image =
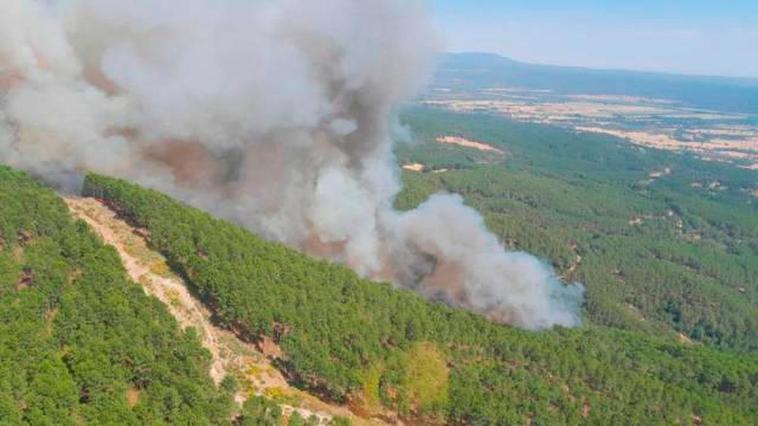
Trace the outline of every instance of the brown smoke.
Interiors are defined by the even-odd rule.
[[[393,199],[400,189],[399,171],[392,157],[394,107],[414,94],[429,70],[436,44],[422,3],[412,0],[270,0],[262,1],[164,0],[127,2],[118,0],[71,0],[52,4],[23,0],[0,0],[0,161],[28,169],[64,186],[76,187],[83,171],[90,170],[129,179],[167,192],[197,206],[240,223],[263,236],[348,265],[363,276],[390,280],[398,285],[529,328],[578,325],[581,286],[563,286],[539,260],[522,253],[508,253],[486,229],[480,216],[454,195],[438,194],[411,213],[392,210]]]

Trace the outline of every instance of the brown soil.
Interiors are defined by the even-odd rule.
[[[128,407],[131,408],[135,407],[139,402],[141,394],[140,390],[136,388],[132,387],[130,387],[127,391],[126,398]]]
[[[410,163],[412,164],[407,164],[402,166],[403,169],[407,171],[416,172],[422,172],[425,170],[425,166],[423,164],[417,163]]]
[[[129,276],[142,285],[146,293],[162,301],[183,329],[194,327],[204,347],[213,355],[209,374],[217,385],[230,373],[242,385],[234,400],[240,405],[252,396],[265,395],[278,402],[287,417],[297,410],[305,419],[316,415],[322,423],[327,423],[334,417],[347,417],[354,424],[384,424],[380,421],[361,419],[351,413],[347,407],[326,403],[311,395],[290,386],[284,377],[254,345],[241,340],[231,332],[213,324],[209,310],[194,296],[181,278],[173,273],[162,255],[150,248],[144,237],[146,233],[133,228],[108,207],[94,199],[86,198],[69,198],[65,200],[74,215],[83,220],[108,244],[116,249]]]
[[[454,136],[443,136],[436,139],[437,142],[443,144],[449,144],[456,145],[468,148],[471,148],[486,152],[491,152],[503,155],[506,153],[504,151],[482,142],[470,140],[462,137]]]

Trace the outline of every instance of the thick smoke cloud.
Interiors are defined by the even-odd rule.
[[[87,170],[124,177],[170,193],[190,203],[241,223],[266,237],[348,265],[366,277],[383,279],[529,329],[578,325],[581,286],[563,286],[545,266],[528,254],[507,252],[485,228],[481,217],[454,195],[436,195],[412,212],[396,212],[391,205],[401,186],[392,155],[392,109],[415,92],[429,69],[436,43],[420,2],[405,0],[279,0],[275,1],[153,0],[69,0],[56,3],[27,0],[0,0],[0,157],[0,161],[29,170],[74,190]]]

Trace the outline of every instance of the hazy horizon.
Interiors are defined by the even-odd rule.
[[[593,66],[534,61],[518,58],[505,53],[477,50],[446,50],[439,53],[443,55],[478,54],[479,55],[495,55],[505,59],[528,65],[545,66],[549,67],[583,69],[594,71],[625,72],[667,75],[689,77],[696,77],[737,80],[748,80],[758,83],[758,76],[732,75],[675,71],[648,69],[638,69],[623,67],[611,67]]]
[[[538,64],[707,76],[758,78],[758,55],[755,47],[758,43],[758,2],[739,0],[727,3],[701,0],[686,1],[624,1],[581,0],[569,3],[556,0],[510,1],[481,0],[474,2],[459,0],[430,0],[429,5],[436,27],[444,40],[444,50],[448,52],[490,52],[524,62]]]

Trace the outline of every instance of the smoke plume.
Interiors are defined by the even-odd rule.
[[[429,70],[436,43],[421,2],[410,0],[181,0],[68,0],[64,1],[0,0],[0,161],[46,177],[62,187],[76,188],[85,170],[118,176],[173,194],[184,201],[240,223],[263,236],[348,265],[366,278],[384,279],[427,295],[530,329],[579,325],[580,286],[564,286],[539,260],[522,253],[508,253],[484,225],[482,218],[454,195],[437,194],[413,212],[395,212],[392,201],[400,189],[399,171],[393,160],[391,132],[394,106],[413,95]]]

